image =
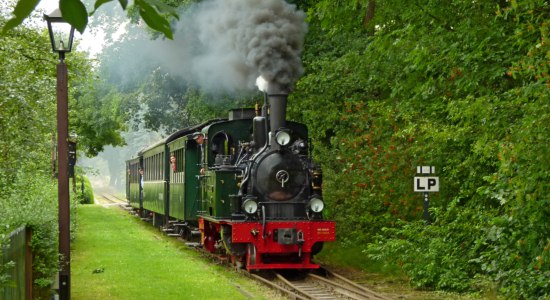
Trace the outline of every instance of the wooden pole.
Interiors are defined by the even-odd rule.
[[[59,251],[60,257],[59,290],[59,296],[61,300],[66,300],[70,299],[70,211],[68,165],[68,90],[67,67],[63,59],[65,54],[60,51],[60,61],[57,66],[57,118],[58,140],[58,205],[59,225]]]

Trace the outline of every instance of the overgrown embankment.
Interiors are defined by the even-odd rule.
[[[550,288],[550,222],[550,147],[550,80],[548,59],[550,51],[548,24],[550,13],[548,1],[528,0],[471,2],[467,1],[365,1],[334,4],[332,0],[319,0],[308,10],[310,24],[304,56],[306,73],[289,99],[290,116],[308,124],[317,159],[323,163],[324,195],[330,215],[338,223],[338,237],[342,247],[358,246],[364,250],[364,254],[406,274],[414,287],[425,289],[494,292],[508,299],[548,297]],[[422,217],[422,195],[412,192],[416,166],[434,165],[440,180],[440,192],[431,196],[431,226],[425,226]]]

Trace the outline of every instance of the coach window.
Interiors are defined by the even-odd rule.
[[[149,179],[148,173],[150,168],[149,163],[149,158],[146,158],[144,161],[144,173],[143,177],[145,181],[148,181]]]
[[[150,156],[152,157],[149,157],[149,166],[147,174],[148,172],[148,177],[150,180],[154,180],[154,167],[155,169],[154,160],[154,156]]]
[[[144,176],[147,181],[151,180],[151,178],[150,174],[152,169],[151,158],[152,157],[148,157],[146,160],[145,168],[144,170],[145,176]]]
[[[152,159],[153,163],[152,175],[152,180],[156,180],[157,178],[157,172],[158,166],[157,155],[153,155]]]
[[[149,181],[151,179],[150,177],[150,173],[152,169],[151,163],[151,159],[150,157],[146,159],[146,164],[144,172],[145,172],[144,174],[145,180]]]
[[[184,162],[185,164],[184,155],[184,150],[183,148],[176,151],[177,167],[178,174],[177,177],[177,181],[180,183],[184,182]]]
[[[159,154],[159,160],[160,164],[159,173],[159,180],[162,180],[163,178],[164,162],[165,164],[164,157],[164,153],[160,153],[162,154]]]
[[[143,172],[144,170],[143,179],[144,181],[147,180],[148,163],[148,159],[146,157],[143,161]]]
[[[154,180],[155,169],[155,165],[154,156],[151,156],[149,162],[150,165],[148,175],[149,180]]]
[[[185,167],[184,164],[185,160],[184,159],[184,150],[183,148],[179,150],[178,151],[178,156],[176,157],[179,157],[179,168],[178,168],[180,172],[183,172]]]
[[[158,178],[158,155],[155,154],[153,157],[154,163],[153,176],[153,180],[157,180]]]
[[[163,154],[158,154],[158,161],[159,165],[158,172],[158,180],[161,180],[163,176],[162,176],[164,168]]]
[[[163,176],[162,175],[164,169],[163,162],[162,158],[163,158],[162,154],[157,154],[157,159],[159,167],[157,170],[158,170],[158,176],[157,180],[161,180]]]
[[[159,155],[157,153],[155,156],[155,172],[154,177],[155,175],[155,180],[157,180],[159,179],[160,165]]]

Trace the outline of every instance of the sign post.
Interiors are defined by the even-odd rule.
[[[422,192],[424,201],[423,206],[424,210],[423,215],[425,221],[428,225],[430,223],[429,206],[429,192],[439,192],[439,177],[433,176],[415,176],[413,184],[414,188],[414,192]],[[417,175],[431,175],[435,173],[435,166],[417,166]]]

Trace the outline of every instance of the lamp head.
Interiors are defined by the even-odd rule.
[[[51,42],[52,46],[52,50],[60,54],[60,58],[64,57],[64,53],[71,52],[73,43],[74,33],[75,28],[68,23],[63,18],[59,7],[49,14],[44,14],[44,18],[47,23]]]

